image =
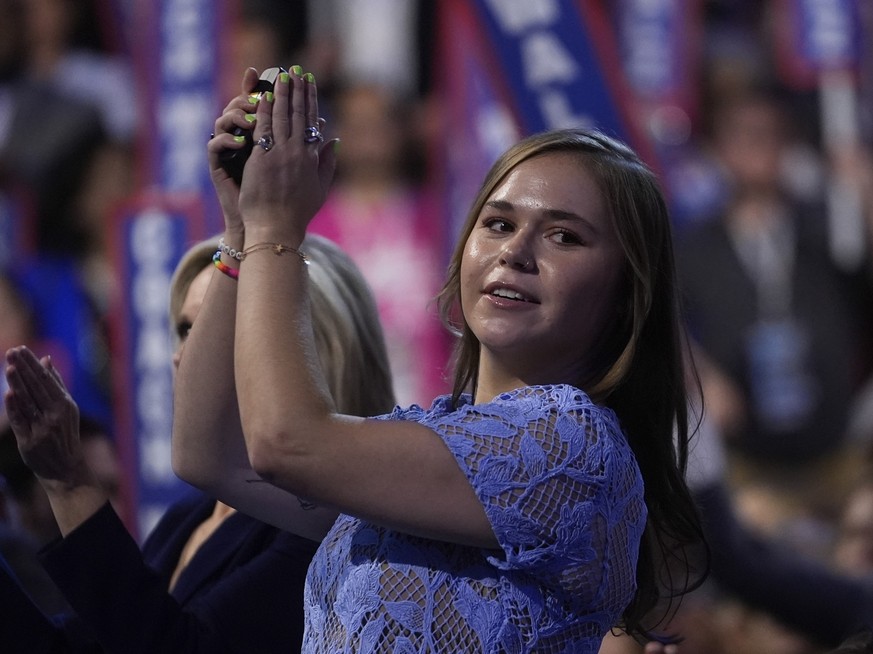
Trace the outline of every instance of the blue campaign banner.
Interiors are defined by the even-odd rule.
[[[698,64],[701,60],[702,16],[701,0],[620,0],[612,6],[623,68],[630,88],[638,103],[662,106],[670,105],[683,110],[690,116],[694,114],[698,101]]]
[[[646,135],[657,153],[657,164],[675,225],[681,228],[686,222],[702,215],[708,215],[721,200],[722,186],[705,162],[693,138],[694,126],[698,121],[701,97],[700,65],[703,60],[703,0],[618,0],[609,6],[620,46],[621,59],[631,93],[630,105],[635,122]]]
[[[597,2],[565,0],[472,0],[513,102],[524,133],[532,133],[546,129],[584,125],[594,126],[626,140],[630,139],[630,128],[620,99],[625,83],[617,54],[614,35]]]
[[[120,12],[127,25],[136,76],[137,92],[144,106],[139,136],[138,175],[145,194],[124,208],[114,226],[115,269],[122,283],[121,299],[112,316],[115,339],[113,364],[114,401],[117,408],[116,433],[122,459],[128,473],[126,491],[136,518],[130,530],[142,538],[184,487],[171,471],[172,378],[168,300],[169,282],[178,259],[192,243],[224,228],[208,169],[205,146],[217,115],[227,99],[220,97],[222,72],[226,66],[229,16],[237,0],[125,0]]]
[[[441,8],[439,31],[440,66],[436,72],[436,84],[442,88],[447,110],[447,130],[441,154],[443,160],[441,185],[446,189],[446,210],[450,217],[449,231],[453,234],[459,229],[479,184],[498,155],[522,135],[522,130],[504,79],[488,45],[482,38],[480,26],[468,0],[448,0]],[[448,238],[444,242],[451,243],[454,239]]]
[[[187,201],[155,197],[138,199],[123,209],[115,223],[114,248],[116,267],[126,292],[121,297],[121,305],[114,314],[113,332],[116,337],[116,351],[126,365],[113,368],[113,388],[116,413],[117,434],[129,436],[118,440],[120,454],[128,476],[137,480],[130,499],[135,508],[136,524],[130,526],[135,533],[144,537],[173,500],[177,499],[185,486],[174,474],[171,467],[171,449],[173,388],[171,327],[168,312],[170,283],[176,264],[189,246],[203,237],[202,207],[195,197]]]
[[[794,0],[798,22],[798,54],[812,67],[823,69],[837,69],[854,68],[859,60],[860,48],[859,17],[857,0]]]
[[[446,99],[448,127],[444,144],[444,186],[447,190],[451,228],[455,234],[477,188],[491,164],[506,147],[520,137],[546,129],[574,126],[592,126],[628,142],[650,160],[654,159],[648,144],[633,126],[627,114],[629,97],[617,50],[614,31],[599,3],[568,0],[447,0],[440,4],[439,53],[436,81]]]
[[[216,233],[223,227],[209,176],[205,145],[219,112],[227,99],[221,97],[220,79],[228,49],[223,38],[231,0],[146,0],[139,5],[139,19],[148,38],[142,39],[143,50],[138,57],[139,68],[148,91],[149,113],[143,141],[146,178],[166,193],[202,193],[207,204],[207,218]]]
[[[858,68],[862,50],[860,5],[857,0],[781,0],[777,23],[781,28],[776,38],[777,55],[782,75],[789,83],[802,88],[815,86],[821,73],[832,71],[853,71]]]

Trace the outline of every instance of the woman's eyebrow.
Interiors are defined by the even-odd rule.
[[[490,200],[485,203],[485,207],[487,207],[503,211],[513,211],[515,207],[512,203],[502,200]]]
[[[577,223],[581,227],[594,233],[599,232],[593,223],[582,216],[574,212],[560,209],[545,209],[540,212],[550,219]],[[516,206],[511,202],[504,200],[490,200],[485,203],[485,207],[494,209],[499,211],[512,212],[516,211]]]

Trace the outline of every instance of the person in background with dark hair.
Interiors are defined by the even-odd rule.
[[[742,620],[747,647],[775,648],[776,630],[784,642],[817,650],[832,647],[873,626],[873,477],[866,477],[846,504],[833,556],[836,565],[801,553],[783,541],[758,533],[737,511],[725,477],[726,457],[723,444],[712,419],[706,417],[699,426],[690,452],[687,478],[692,494],[700,509],[703,532],[710,546],[710,575],[705,586],[683,603],[673,621],[673,628],[687,634],[684,625],[695,624],[694,634],[683,640],[679,652],[719,652],[723,642],[727,650],[738,651],[738,625],[729,620]],[[626,638],[612,638],[601,654],[635,654],[643,649]],[[671,654],[672,650],[652,641],[647,645],[646,654]],[[758,626],[757,637],[749,633],[753,624]]]
[[[133,145],[137,122],[137,85],[133,85],[129,58],[121,49],[123,28],[106,0],[0,0],[4,39],[0,52],[0,182],[13,190],[17,203],[10,232],[15,238],[5,259],[32,303],[40,337],[65,348],[65,356],[56,358],[81,410],[107,424],[114,423],[110,376],[111,344],[106,316],[117,299],[118,286],[109,262],[110,209],[133,191]]]
[[[130,85],[133,67],[127,56],[120,52],[121,39],[118,35],[122,26],[112,24],[110,12],[100,7],[106,0],[26,0],[23,5],[23,37],[26,54],[23,65],[26,77],[44,87],[56,89],[68,98],[93,106],[99,112],[99,122],[109,141],[118,144],[133,144],[138,118],[136,87]]]
[[[820,559],[805,555],[784,542],[762,535],[746,522],[735,506],[725,475],[725,455],[721,437],[711,420],[704,419],[689,460],[689,484],[700,509],[704,532],[711,549],[711,580],[720,593],[735,598],[751,609],[765,613],[797,634],[805,636],[810,642],[832,647],[858,630],[873,625],[873,578],[867,575],[852,576],[848,570],[835,570]]]
[[[605,633],[617,624],[638,635],[655,626],[663,610],[658,601],[676,597],[693,586],[706,564],[695,557],[701,541],[699,519],[683,478],[688,438],[682,331],[678,313],[669,217],[654,175],[628,147],[602,134],[581,129],[548,132],[528,138],[508,150],[493,167],[473,205],[453,257],[439,303],[460,336],[453,394],[437,398],[429,409],[415,405],[369,421],[344,415],[327,394],[323,377],[311,363],[314,351],[305,233],[326,198],[335,166],[335,142],[322,143],[315,78],[298,66],[279,76],[274,92],[253,105],[248,98],[259,73],[247,71],[240,95],[228,104],[207,147],[215,185],[225,214],[225,242],[238,256],[222,253],[223,275],[211,285],[179,366],[174,407],[174,468],[180,476],[236,507],[300,533],[305,527],[296,518],[301,501],[342,511],[320,547],[307,574],[304,651],[433,651],[596,652]],[[235,127],[252,130],[255,146],[239,186],[220,166],[219,152],[242,146],[231,134]]]
[[[261,70],[275,65],[280,62],[310,58],[309,47],[319,47],[309,41],[310,23],[309,0],[240,0],[234,4],[234,18],[227,24],[227,40],[228,64],[223,67],[227,72],[220,83],[225,95],[233,95],[238,87],[239,74],[251,65]]]
[[[707,408],[728,446],[730,483],[735,493],[750,489],[777,509],[785,531],[791,521],[833,522],[836,508],[859,473],[856,448],[846,440],[850,401],[867,372],[862,353],[863,329],[865,270],[847,274],[835,264],[828,249],[827,214],[823,203],[797,197],[786,183],[784,172],[792,138],[790,116],[780,96],[767,89],[754,89],[722,101],[713,116],[712,146],[729,191],[719,215],[688,230],[676,248],[683,291],[687,301],[690,330],[709,362],[700,368]]]

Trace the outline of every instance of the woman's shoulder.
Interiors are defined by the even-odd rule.
[[[584,390],[569,384],[549,384],[547,385],[533,385],[520,387],[500,394],[493,398],[489,404],[498,406],[503,405],[522,404],[528,406],[540,406],[551,409],[570,410],[586,407],[598,409],[602,408],[595,404]]]
[[[617,418],[610,408],[594,403],[586,392],[569,384],[523,386],[500,394],[488,401],[474,404],[469,394],[462,394],[454,404],[450,395],[438,396],[428,409],[415,404],[405,408],[396,407],[393,412],[381,417],[385,419],[412,420],[426,424],[432,424],[449,422],[468,423],[477,420],[484,420],[520,427],[542,420],[554,420],[564,427],[569,425],[584,426],[587,431],[618,436],[625,440]]]
[[[619,426],[613,410],[594,402],[584,390],[569,384],[550,384],[525,386],[498,395],[488,402],[477,405],[468,405],[469,409],[484,412],[502,413],[508,416],[531,417],[538,415],[550,415],[555,417],[572,416],[584,421],[599,424]]]
[[[430,417],[444,415],[453,412],[456,408],[453,404],[451,395],[441,395],[434,399],[429,407],[424,407],[418,404],[413,404],[406,406],[396,405],[392,411],[386,414],[374,417],[378,420],[402,420],[415,421],[419,422]],[[457,404],[458,407],[463,406],[469,403],[469,396],[463,394]]]

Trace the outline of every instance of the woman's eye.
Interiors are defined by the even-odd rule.
[[[176,332],[178,337],[181,341],[185,341],[188,336],[190,331],[192,327],[192,323],[187,321],[182,321],[177,324],[176,328]]]
[[[485,226],[489,229],[500,232],[508,232],[512,230],[512,225],[506,221],[502,219],[496,218],[491,218],[484,221]]]
[[[551,239],[560,244],[581,244],[582,242],[578,236],[572,232],[565,230],[557,230],[551,235]]]

